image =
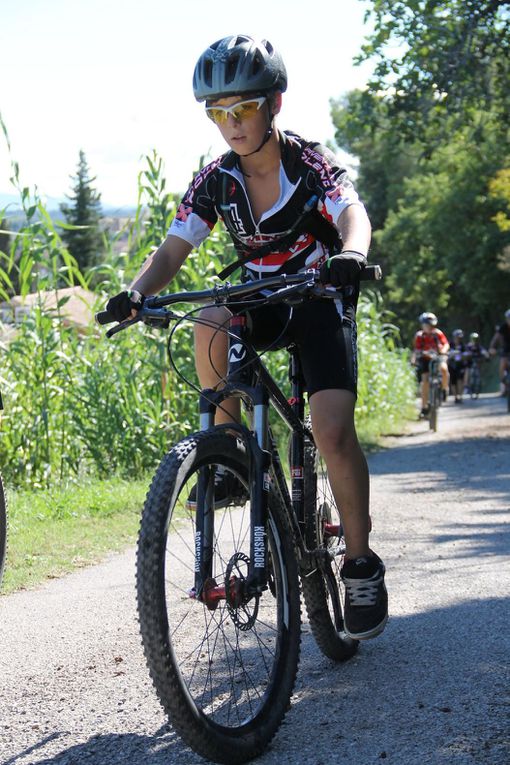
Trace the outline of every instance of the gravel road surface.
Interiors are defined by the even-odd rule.
[[[503,399],[487,396],[459,407],[449,404],[440,411],[440,432],[431,435],[423,422],[412,427],[410,435],[389,439],[387,448],[370,457],[374,520],[373,546],[386,562],[391,617],[383,636],[362,646],[356,658],[338,667],[320,655],[305,623],[300,670],[291,710],[267,752],[257,761],[262,765],[277,763],[299,765],[367,765],[384,761],[398,765],[507,765],[510,761],[508,671],[510,640],[510,538],[508,519],[510,500],[510,416],[505,414]],[[134,598],[134,553],[131,549],[98,565],[50,582],[38,589],[0,598],[0,762],[4,765],[118,765],[193,765],[205,762],[182,744],[167,723],[150,684],[139,641]]]

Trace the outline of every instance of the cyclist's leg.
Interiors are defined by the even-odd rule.
[[[367,464],[357,438],[354,422],[357,374],[357,347],[353,305],[345,306],[343,312],[331,301],[318,301],[297,312],[291,333],[299,348],[306,387],[309,397],[313,433],[319,450],[326,464],[328,477],[336,504],[340,511],[346,544],[346,556],[341,574],[346,589],[345,614],[345,628],[348,635],[355,639],[367,639],[376,636],[383,630],[387,620],[387,595],[384,583],[384,564],[369,546],[369,480]]]
[[[421,383],[422,411],[427,410],[429,403],[429,371],[425,372],[422,372]]]
[[[195,362],[200,383],[203,388],[210,388],[221,387],[221,381],[227,372],[228,335],[226,331],[231,313],[225,306],[207,307],[200,312],[199,317],[202,323],[196,323],[194,328],[195,344]],[[217,410],[215,420],[217,425],[240,420],[240,399],[228,399],[221,404],[223,408]]]
[[[439,365],[441,376],[441,385],[442,389],[448,393],[449,387],[449,375],[448,366],[445,360],[441,360]]]
[[[336,502],[341,511],[346,544],[346,555],[350,558],[357,558],[371,554],[368,543],[369,529],[369,479],[367,463],[358,441],[354,423],[355,395],[349,390],[324,390],[314,393],[310,398],[310,409],[314,436],[319,450],[327,465],[329,479]]]

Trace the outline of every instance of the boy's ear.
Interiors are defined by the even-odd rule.
[[[271,109],[273,116],[279,113],[281,109],[282,105],[282,95],[281,91],[276,91],[271,97]]]

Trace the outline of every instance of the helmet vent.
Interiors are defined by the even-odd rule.
[[[234,80],[238,68],[239,60],[239,56],[235,55],[230,57],[228,61],[225,76],[225,82],[230,83]]]
[[[257,54],[254,58],[252,66],[252,73],[253,75],[257,75],[263,66],[263,63],[260,56]]]
[[[203,77],[204,82],[210,87],[212,83],[212,62],[210,59],[204,62]]]

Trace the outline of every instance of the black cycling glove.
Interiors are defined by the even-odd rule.
[[[367,258],[361,253],[349,250],[346,250],[341,253],[330,258],[322,266],[320,270],[320,281],[325,284],[330,284],[335,287],[343,287],[358,284],[361,273],[367,264]]]
[[[116,321],[121,322],[129,318],[133,309],[140,310],[146,297],[136,290],[129,290],[120,293],[109,299],[106,305],[106,310]]]

